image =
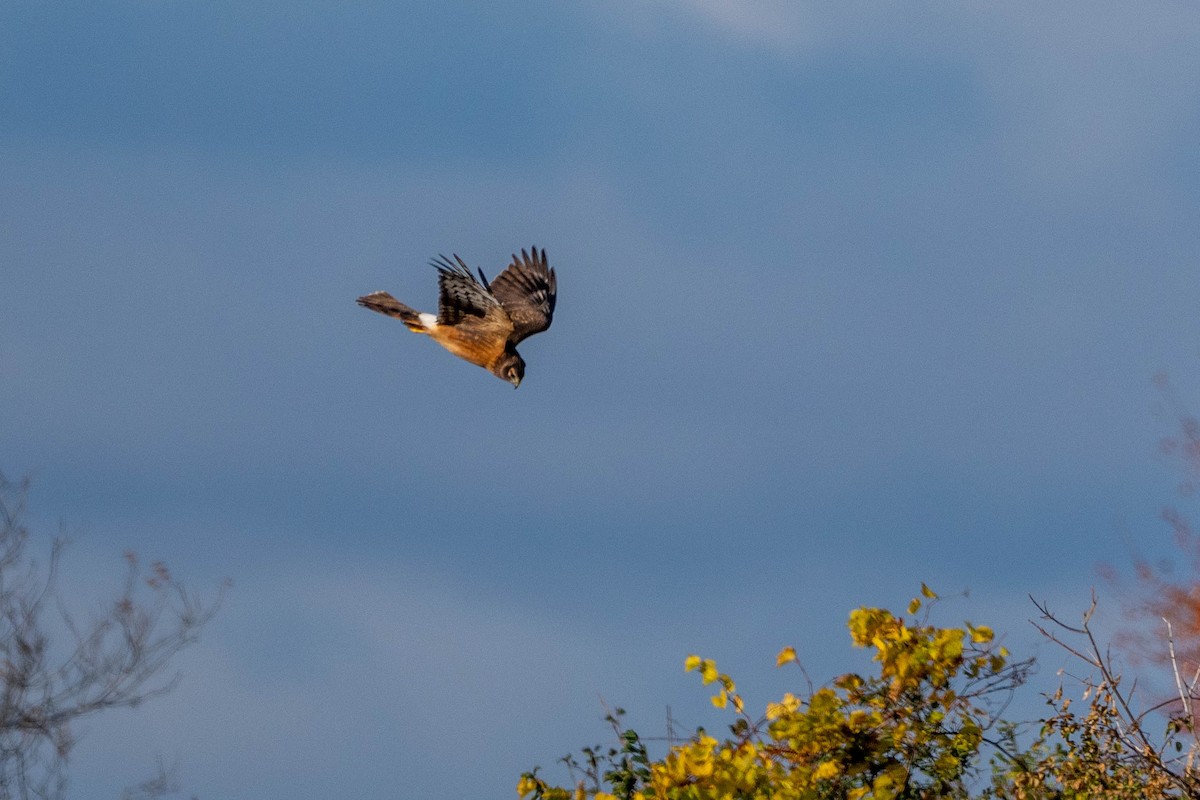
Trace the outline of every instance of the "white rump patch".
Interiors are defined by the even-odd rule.
[[[418,313],[418,317],[422,325],[427,328],[431,329],[436,326],[437,322],[436,315],[426,312]]]

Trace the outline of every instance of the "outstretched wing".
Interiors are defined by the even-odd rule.
[[[535,246],[531,255],[522,249],[520,258],[514,254],[512,263],[490,283],[491,292],[511,318],[514,328],[510,338],[514,345],[523,339],[547,329],[551,324],[556,301],[556,276],[553,268],[549,268],[544,248],[540,253]]]
[[[470,317],[484,318],[497,312],[504,313],[501,304],[488,288],[486,282],[482,283],[475,277],[465,263],[455,254],[453,263],[443,255],[430,263],[439,271],[439,299],[438,324],[453,326]]]

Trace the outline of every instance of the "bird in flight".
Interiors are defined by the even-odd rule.
[[[410,331],[428,335],[456,356],[486,369],[517,388],[524,377],[525,362],[515,348],[523,339],[550,328],[556,301],[556,273],[548,265],[545,251],[533,247],[531,255],[523,249],[519,258],[514,254],[508,267],[490,282],[479,269],[477,278],[456,253],[451,260],[442,255],[430,263],[438,270],[439,290],[438,314],[419,312],[400,302],[387,292],[379,291],[358,298],[357,303],[365,308],[400,319]]]

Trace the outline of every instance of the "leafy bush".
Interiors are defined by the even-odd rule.
[[[1064,687],[1046,698],[1052,712],[1027,736],[999,716],[1032,669],[1032,660],[1014,661],[987,626],[938,627],[928,619],[937,594],[922,584],[922,594],[910,602],[905,616],[880,608],[859,608],[850,614],[848,626],[854,646],[872,649],[877,674],[846,673],[822,687],[788,694],[753,714],[733,679],[708,658],[687,656],[684,670],[698,673],[704,685],[714,687],[711,703],[735,715],[727,735],[719,738],[700,729],[688,741],[670,746],[661,759],[651,759],[639,734],[620,725],[621,710],[608,716],[620,743],[608,749],[590,748],[563,760],[579,780],[571,787],[549,784],[535,769],[520,776],[516,793],[531,800],[930,800],[945,798],[1012,800],[1200,797],[1187,738],[1191,717],[1169,716],[1156,740],[1147,731],[1160,706],[1137,713],[1089,628],[1091,609],[1080,626],[1065,625],[1041,605],[1044,634],[1090,666],[1094,673],[1068,688],[1081,689],[1085,709],[1077,714]],[[795,649],[788,647],[776,656],[777,667],[798,666]]]

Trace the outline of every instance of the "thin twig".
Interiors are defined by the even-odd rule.
[[[1161,618],[1167,628],[1167,637],[1168,651],[1175,681],[1180,697],[1184,712],[1190,720],[1192,715],[1190,699],[1184,688],[1182,678],[1179,669],[1174,644],[1173,629],[1170,621],[1165,617]]]

